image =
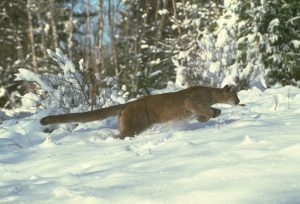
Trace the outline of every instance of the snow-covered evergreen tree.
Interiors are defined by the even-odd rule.
[[[209,16],[209,12],[200,12],[200,8],[189,9],[188,2],[183,8],[186,13],[192,13],[197,14],[188,16],[185,21],[192,32],[186,31],[179,39],[181,43],[176,43],[177,46],[173,60],[177,68],[177,79],[178,85],[186,84],[190,85],[201,84],[212,86],[222,86],[229,83],[238,85],[241,88],[246,88],[253,85],[261,87],[266,87],[266,78],[270,85],[277,81],[284,83],[291,83],[291,80],[299,80],[299,69],[296,64],[299,64],[299,30],[300,26],[299,21],[299,3],[296,1],[265,1],[257,0],[253,1],[247,0],[244,1],[234,0],[219,18],[213,19],[204,27],[199,23]],[[174,27],[178,26],[174,21]],[[183,21],[180,25],[184,25]]]
[[[257,0],[251,1],[253,0],[239,1],[233,1],[232,7],[238,18],[237,28],[236,26],[238,44],[237,61],[247,69],[252,71],[264,72],[268,74],[266,78],[270,84],[278,81],[285,84],[290,83],[294,80],[300,80],[299,75],[299,67],[296,65],[299,64],[300,41],[300,21],[299,17],[300,11],[300,2],[293,0],[282,1],[280,0],[273,1]]]
[[[177,68],[177,73],[176,82],[178,86],[204,85],[209,86],[221,86],[226,78],[226,82],[231,77],[230,83],[234,83],[234,79],[237,72],[233,67],[229,68],[234,62],[233,53],[235,49],[234,37],[235,33],[231,29],[226,27],[231,23],[225,19],[218,20],[220,13],[216,4],[206,4],[200,5],[187,2],[185,4],[179,3],[177,5],[179,16],[173,20],[174,24],[173,29],[181,29],[181,35],[176,39],[171,39],[170,44],[176,45],[173,49],[174,56],[173,61]]]

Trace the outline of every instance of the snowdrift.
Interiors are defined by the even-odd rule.
[[[300,203],[300,89],[288,86],[269,89],[262,91],[254,89],[239,92],[239,97],[246,106],[233,107],[224,109],[220,118],[203,123],[193,120],[156,125],[137,137],[123,140],[113,138],[118,133],[116,118],[79,125],[70,132],[67,125],[60,126],[51,133],[43,132],[44,128],[38,122],[44,113],[25,108],[12,111],[0,111],[1,116],[4,120],[0,127],[0,203],[106,203],[250,203]]]

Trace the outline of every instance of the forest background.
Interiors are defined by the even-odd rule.
[[[300,2],[296,0],[233,0],[229,1],[215,0],[82,0],[1,0],[0,8],[0,107],[13,108],[21,104],[21,95],[33,90],[38,91],[39,87],[25,80],[14,80],[20,68],[29,70],[38,76],[59,76],[56,80],[49,79],[53,89],[59,89],[61,84],[72,86],[72,80],[68,80],[64,69],[60,69],[62,64],[71,63],[76,71],[76,79],[89,107],[99,106],[95,97],[101,96],[103,89],[115,90],[121,96],[127,99],[150,94],[152,90],[164,88],[171,82],[183,87],[193,85],[220,86],[229,83],[237,85],[240,90],[253,86],[266,87],[279,83],[283,85],[289,84],[299,86],[300,74]]]

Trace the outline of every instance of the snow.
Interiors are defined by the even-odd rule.
[[[166,9],[163,9],[158,11],[159,15],[166,15],[170,12]]]
[[[156,125],[135,138],[121,140],[113,138],[118,132],[116,118],[79,125],[70,132],[66,129],[71,125],[60,125],[51,133],[43,132],[44,128],[37,121],[47,113],[43,111],[37,112],[27,107],[12,111],[3,110],[8,117],[0,126],[0,203],[86,203],[227,203],[300,203],[300,136],[300,89],[291,86],[281,87],[277,86],[263,91],[256,88],[239,92],[239,97],[245,106],[224,107],[221,117],[202,124],[193,119],[185,121]]]
[[[50,29],[50,27],[48,23],[45,25],[44,31],[47,35],[48,34]]]
[[[152,72],[149,76],[149,78],[155,77],[161,74],[163,72],[160,70],[156,70],[158,71]]]
[[[141,49],[145,49],[149,48],[149,45],[145,44],[142,44],[141,47]]]
[[[40,85],[42,89],[49,92],[53,92],[53,88],[46,83],[48,82],[43,81],[40,77],[33,72],[27,69],[26,69],[21,68],[17,70],[20,72],[14,75],[16,75],[16,79],[14,80],[18,81],[23,80],[36,82]]]
[[[161,63],[161,62],[160,58],[158,58],[155,60],[150,61],[151,66],[152,65],[156,65]]]
[[[38,101],[40,101],[40,98],[35,94],[28,92],[30,93],[26,93],[22,98],[22,104],[24,108],[30,108],[35,107]]]
[[[274,32],[274,28],[279,26],[280,24],[280,22],[278,18],[276,18],[272,20],[269,24],[268,30],[271,32]]]
[[[292,40],[291,43],[294,47],[296,49],[298,49],[300,46],[300,41],[298,40]]]
[[[4,87],[0,87],[0,97],[4,97],[7,93],[6,89]]]

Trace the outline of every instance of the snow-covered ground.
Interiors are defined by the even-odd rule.
[[[112,137],[117,134],[117,122],[115,118],[80,125],[69,133],[67,126],[62,126],[51,133],[45,133],[38,122],[44,113],[34,114],[28,110],[0,111],[0,118],[6,118],[0,127],[0,203],[83,203],[205,203],[244,203],[291,203],[300,203],[300,89],[292,87],[278,87],[262,91],[255,89],[240,92],[239,97],[246,106],[240,106],[224,109],[220,118],[204,123],[199,123],[195,120],[164,124],[153,127],[137,137],[131,139],[121,140]]]

